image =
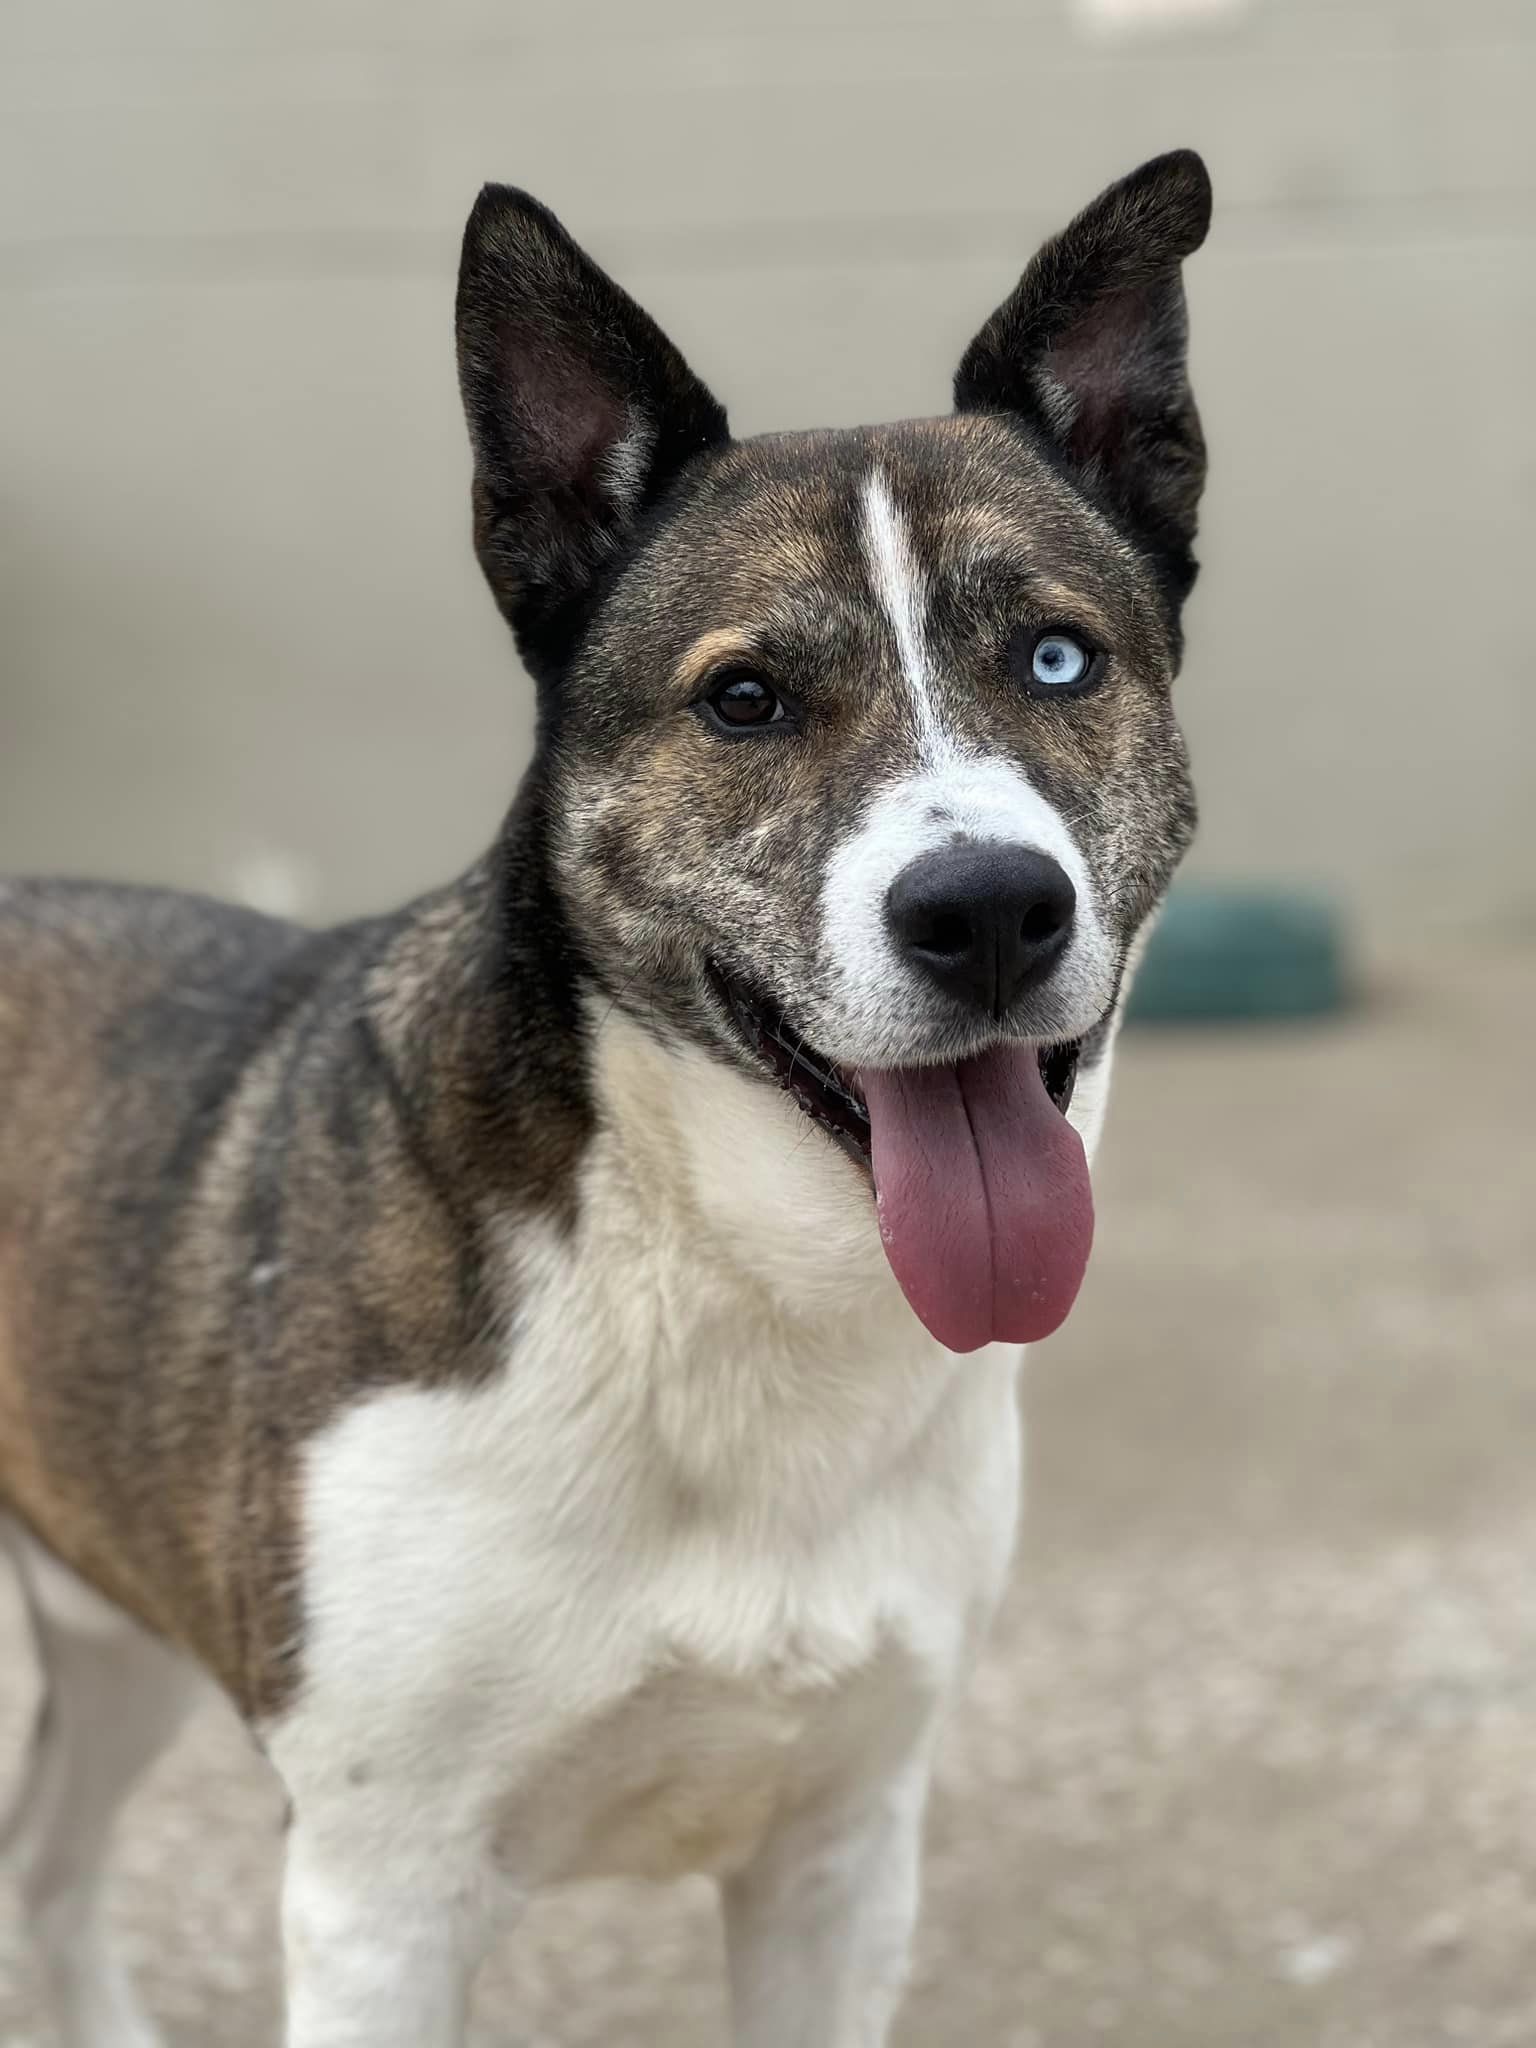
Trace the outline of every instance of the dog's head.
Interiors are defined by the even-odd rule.
[[[480,562],[536,680],[556,882],[586,972],[648,1028],[784,1091],[816,1123],[875,1177],[890,1263],[924,1321],[955,1348],[1054,1328],[1077,1290],[1090,1221],[1081,1146],[1064,1117],[1079,1059],[1107,1037],[1129,952],[1189,839],[1195,810],[1171,700],[1205,454],[1187,378],[1182,260],[1205,238],[1211,190],[1196,155],[1158,158],[1108,190],[1038,254],[961,359],[952,416],[896,426],[732,441],[723,410],[646,315],[524,194],[487,187],[466,230],[458,303],[460,373],[475,456],[475,539]]]

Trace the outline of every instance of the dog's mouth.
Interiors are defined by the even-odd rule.
[[[744,1044],[812,1122],[816,1123],[868,1170],[871,1161],[869,1112],[857,1078],[820,1054],[788,1022],[783,1012],[769,1000],[749,995],[740,983],[716,969],[713,976],[724,1006]]]
[[[871,1128],[868,1104],[857,1072],[845,1069],[823,1056],[789,1023],[783,1011],[769,999],[748,993],[742,984],[715,967],[711,977],[734,1026],[747,1047],[762,1062],[804,1113],[868,1170],[871,1166]],[[1036,1046],[1036,1061],[1048,1097],[1062,1116],[1068,1113],[1075,1089],[1082,1039]]]
[[[990,1341],[1035,1341],[1058,1326],[1076,1297],[1092,1236],[1092,1210],[1083,1145],[1067,1120],[1083,1042],[1004,1044],[951,1064],[849,1071],[811,1047],[775,1003],[713,968],[715,990],[745,1048],[806,1116],[864,1168],[873,1181],[883,1243],[895,1275],[920,1319],[949,1349],[970,1350]]]

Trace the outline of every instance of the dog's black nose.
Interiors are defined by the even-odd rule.
[[[1026,989],[1044,979],[1063,954],[1071,931],[1077,898],[1073,883],[1059,863],[1048,854],[1021,845],[982,842],[944,846],[909,863],[889,889],[886,909],[889,926],[904,955],[950,996],[999,1018]]]

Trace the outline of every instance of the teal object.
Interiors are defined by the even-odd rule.
[[[1336,905],[1321,896],[1278,888],[1190,887],[1173,892],[1155,929],[1134,985],[1127,1013],[1131,1022],[1158,1023],[1312,1018],[1337,1012],[1347,1006],[1350,993],[1343,920]]]

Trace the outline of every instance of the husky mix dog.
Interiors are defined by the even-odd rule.
[[[530,197],[489,186],[467,223],[456,311],[478,557],[537,688],[536,753],[494,847],[460,880],[397,913],[318,933],[194,896],[56,881],[0,887],[0,1522],[24,1584],[47,1690],[8,1847],[66,2048],[149,2048],[157,2037],[103,1941],[100,1862],[115,1809],[202,1684],[223,1688],[279,1773],[291,1803],[283,1910],[290,2048],[454,2048],[477,1962],[538,1886],[602,1873],[718,1880],[741,2048],[878,2048],[889,2036],[917,1905],[920,1831],[937,1721],[1000,1596],[1019,1509],[1019,1348],[1057,1328],[1079,1290],[1092,1230],[1089,1172],[1129,962],[1193,829],[1186,754],[1171,704],[1205,453],[1187,378],[1182,262],[1206,236],[1211,192],[1199,157],[1178,152],[1125,177],[1041,250],[961,359],[952,414],[893,426],[732,440],[723,409],[652,322]]]

